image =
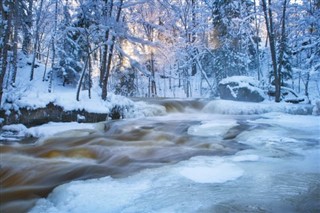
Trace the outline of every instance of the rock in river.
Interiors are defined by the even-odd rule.
[[[261,102],[265,99],[263,90],[258,87],[259,83],[259,82],[252,77],[242,76],[231,76],[233,77],[228,77],[220,81],[218,87],[221,100],[222,99],[240,101],[257,102]]]

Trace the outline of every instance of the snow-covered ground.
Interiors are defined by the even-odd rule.
[[[266,113],[270,113],[274,112],[292,114],[308,115],[312,114],[313,107],[307,104],[299,104],[281,103],[275,104],[272,102],[267,101],[260,103],[254,103],[240,102],[225,100],[215,100],[208,102],[201,111],[202,113],[211,114],[243,115],[250,115],[254,114],[258,115]],[[6,137],[12,132],[19,137],[26,137],[30,136],[39,138],[40,137],[49,137],[63,131],[83,129],[96,129],[97,125],[92,123],[62,122],[51,122],[46,124],[28,128],[21,124],[6,125],[1,129],[5,132],[0,135],[0,140],[10,140],[10,138]],[[164,107],[156,104],[148,104],[142,101],[134,102],[130,100],[126,100],[132,106],[126,112],[125,118],[137,118],[155,116],[164,115],[168,115]],[[224,123],[211,123],[202,126],[205,130],[207,127],[224,129],[227,124],[228,127],[228,122],[224,120]],[[194,128],[190,128],[190,134],[202,134],[202,127],[196,130]],[[190,110],[189,108],[189,112],[198,113],[198,111]],[[12,140],[17,140],[13,136]],[[120,103],[119,101],[114,103]],[[217,134],[216,132],[211,134]]]
[[[153,113],[158,114],[164,109],[160,107],[154,107],[150,109],[149,105],[146,105],[142,102],[136,103],[125,97],[113,94],[112,92],[108,93],[107,101],[103,101],[101,98],[101,90],[97,83],[98,79],[94,78],[93,87],[91,91],[91,97],[89,99],[88,90],[82,90],[80,93],[79,101],[76,100],[77,87],[68,85],[63,86],[61,80],[55,79],[52,84],[52,91],[48,93],[48,86],[49,84],[47,80],[43,81],[43,78],[45,70],[45,65],[38,63],[39,66],[34,70],[34,79],[29,82],[31,66],[26,64],[31,63],[31,57],[27,58],[22,54],[20,54],[21,59],[19,61],[15,87],[7,85],[4,91],[3,104],[2,106],[4,110],[14,109],[18,111],[19,108],[26,108],[30,109],[43,108],[50,103],[60,106],[66,111],[77,110],[83,110],[94,113],[108,113],[115,105],[129,109],[128,110],[125,116],[130,117],[149,116],[153,114]],[[46,73],[50,68],[48,66]],[[151,111],[153,108],[154,112]]]

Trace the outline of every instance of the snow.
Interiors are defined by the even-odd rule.
[[[153,104],[148,104],[142,101],[134,102],[134,106],[124,109],[124,117],[128,119],[131,118],[140,118],[158,116],[165,116],[161,119],[168,121],[172,118],[176,119],[176,118],[189,120],[192,119],[202,119],[202,123],[197,125],[190,126],[188,130],[189,135],[199,136],[214,137],[222,138],[229,129],[238,125],[237,121],[233,118],[224,116],[222,115],[242,115],[261,114],[264,118],[273,117],[267,122],[276,122],[279,126],[280,124],[287,125],[295,125],[290,121],[295,118],[297,123],[299,123],[299,119],[306,117],[302,115],[297,115],[293,116],[285,113],[298,114],[310,114],[312,110],[309,105],[298,105],[286,103],[280,103],[276,104],[269,102],[256,103],[238,102],[226,100],[212,100],[199,112],[189,110],[190,114],[187,117],[180,113],[167,113],[164,106]],[[64,131],[84,129],[89,129],[93,130],[97,128],[97,125],[90,123],[80,123],[72,122],[66,123],[60,122],[50,122],[43,125],[28,128],[21,124],[3,126],[2,130],[6,132],[15,132],[17,136],[21,137],[25,136],[42,137],[48,137]],[[309,121],[305,125],[316,131],[320,131],[317,127],[320,125],[314,125],[314,122],[309,125],[311,121],[317,121],[317,123],[319,118],[316,116],[309,116]],[[110,96],[113,98],[112,103],[121,103],[127,106],[126,104],[131,102],[131,99],[129,102],[117,100],[121,96]],[[223,122],[216,122],[216,120],[223,118]],[[259,120],[249,122],[258,122]]]
[[[19,67],[16,80],[15,88],[11,87],[5,90],[4,99],[6,99],[8,103],[3,103],[3,107],[9,114],[11,109],[17,111],[21,108],[33,109],[44,108],[50,103],[62,107],[65,111],[82,110],[93,113],[109,113],[113,107],[118,106],[126,110],[124,112],[124,117],[138,117],[160,115],[164,113],[166,109],[153,105],[148,105],[144,103],[138,103],[138,104],[127,98],[122,96],[116,95],[111,92],[108,93],[107,101],[103,101],[101,98],[101,89],[97,83],[98,79],[94,79],[94,86],[91,91],[91,99],[88,95],[88,90],[81,90],[80,94],[79,101],[76,101],[76,87],[68,85],[64,86],[57,80],[53,82],[53,90],[50,94],[48,91],[48,82],[42,80],[45,67],[43,64],[36,62],[40,66],[35,69],[33,81],[28,81],[31,67],[26,65],[30,59],[20,53]]]
[[[143,170],[127,177],[117,178],[108,177],[79,181],[75,181],[56,187],[50,195],[37,201],[36,205],[30,212],[68,213],[77,212],[208,212],[214,211],[213,207],[225,203],[239,207],[238,202],[246,206],[251,206],[270,212],[278,212],[269,204],[282,205],[292,199],[292,195],[297,195],[305,193],[304,189],[310,187],[307,182],[319,177],[320,171],[319,163],[320,117],[302,114],[311,114],[312,110],[310,105],[282,103],[276,104],[267,100],[261,103],[249,103],[224,100],[212,100],[199,112],[188,110],[189,114],[179,113],[167,113],[164,106],[148,104],[144,102],[134,102],[126,98],[109,93],[107,101],[101,101],[99,88],[93,88],[91,100],[83,90],[79,102],[75,101],[75,89],[55,84],[53,93],[47,93],[47,83],[42,82],[43,65],[36,69],[34,82],[25,81],[29,73],[27,67],[18,71],[26,73],[18,75],[17,84],[17,89],[11,89],[6,95],[13,103],[4,105],[5,109],[17,109],[22,106],[31,109],[44,107],[50,102],[67,110],[85,110],[89,112],[104,113],[109,112],[115,105],[123,107],[126,119],[156,116],[159,121],[171,122],[177,119],[188,121],[200,121],[199,124],[190,126],[187,132],[190,137],[204,137],[212,139],[213,143],[217,139],[221,140],[224,135],[232,128],[240,125],[236,115],[258,115],[244,121],[254,128],[240,133],[236,138],[237,142],[253,147],[230,156],[196,156],[184,161],[156,168]],[[28,128],[21,124],[3,126],[2,131],[15,132],[20,136],[47,137],[64,136],[81,137],[101,129],[101,124],[71,122],[67,123],[58,123],[50,122],[43,125]],[[243,84],[251,83],[256,85],[253,79],[244,78],[237,76],[223,81],[232,81],[236,80]],[[236,211],[248,213],[247,209]],[[285,113],[296,114],[302,115],[290,115]]]
[[[260,103],[256,103],[225,100],[213,100],[204,107],[202,111],[206,113],[228,114],[235,115],[243,115],[260,114],[272,112],[279,112],[293,114],[300,114],[305,115],[312,114],[313,106],[306,104],[299,104],[283,103],[285,102],[275,104],[274,102],[266,101]]]
[[[82,123],[72,122],[64,123],[56,122],[58,123],[53,122],[49,122],[49,123],[27,129],[26,134],[27,135],[31,135],[31,136],[40,138],[41,137],[47,137],[57,135],[62,136],[63,134],[61,133],[66,132],[72,130],[96,129],[96,124],[90,123]],[[79,137],[84,136],[81,132],[78,132],[77,136]],[[83,133],[86,134],[88,133]]]
[[[1,140],[14,141],[19,141],[20,139],[21,138],[26,136],[27,127],[26,127],[22,124],[14,124],[12,125],[6,125],[2,127],[2,132],[0,135],[0,142]]]
[[[249,122],[256,123],[263,122],[263,123],[275,125],[283,127],[295,128],[297,129],[301,127],[303,124],[303,128],[315,132],[320,132],[320,117],[318,116],[314,116],[308,115],[310,116],[296,115],[292,116],[292,115],[281,113],[274,112],[272,113],[268,113],[263,115],[263,118],[254,120]]]
[[[181,186],[181,181],[184,185],[186,180],[188,184],[194,183],[199,184],[221,184],[230,181],[234,181],[243,175],[243,170],[231,163],[219,158],[211,157],[195,157],[187,161],[183,161],[178,164],[153,170],[146,170],[138,174],[122,179],[115,179],[108,177],[83,181],[77,181],[57,187],[48,198],[39,200],[36,207],[30,211],[31,213],[42,212],[48,212],[52,213],[59,212],[128,212],[168,212],[175,212],[175,207],[166,206],[164,205],[159,209],[153,209],[152,203],[140,209],[141,202],[149,197],[156,200],[152,202],[158,202],[167,192],[161,189],[172,191],[175,188],[174,185]],[[176,202],[172,200],[168,203],[171,205]]]
[[[221,137],[232,127],[236,126],[237,124],[236,120],[232,119],[228,120],[224,120],[224,122],[222,123],[216,122],[215,120],[203,122],[201,125],[197,125],[191,126],[188,130],[188,134],[198,136],[221,136]]]
[[[23,124],[13,124],[11,125],[6,125],[2,127],[2,130],[6,131],[19,132],[23,132],[27,130],[27,126],[26,128]]]
[[[231,93],[234,98],[237,98],[237,93],[236,91],[240,88],[247,88],[251,91],[253,92],[257,92],[261,97],[265,97],[265,94],[263,90],[258,87],[260,87],[259,83],[260,84],[258,80],[253,77],[245,76],[232,76],[223,79],[218,83],[221,84],[226,84]],[[232,84],[236,84],[237,85],[232,85]],[[229,85],[230,83],[231,85],[231,86]]]
[[[230,76],[232,77],[228,77],[223,79],[218,83],[223,84],[227,84],[235,82],[239,83],[239,87],[241,85],[246,85],[246,86],[250,84],[253,86],[257,86],[258,88],[259,84],[259,81],[254,78],[255,77],[241,76]]]
[[[259,156],[257,155],[251,154],[251,155],[249,154],[247,155],[241,155],[233,157],[232,160],[236,162],[240,162],[249,161],[247,162],[251,161],[252,162],[257,161],[259,160]]]
[[[38,126],[28,128],[22,124],[18,124],[6,125],[2,127],[2,130],[6,132],[12,132],[17,133],[16,136],[23,137],[30,137],[30,136],[39,138],[53,136],[59,134],[59,136],[63,136],[63,132],[69,132],[72,130],[83,130],[85,129],[90,130],[94,130],[98,129],[98,124],[90,123],[65,122],[49,122],[49,123]],[[83,136],[83,134],[88,134],[86,133],[80,134],[82,133],[78,131],[77,136]]]
[[[221,159],[210,159],[210,158],[203,162],[203,159],[199,159],[195,158],[196,159],[192,159],[188,166],[181,168],[179,172],[181,175],[197,183],[223,183],[227,181],[237,180],[236,179],[242,176],[244,171],[238,167],[234,164],[225,162]]]
[[[134,184],[127,183],[122,181],[116,181],[109,177],[99,179],[86,181],[78,181],[71,185],[64,185],[58,188],[54,192],[54,194],[49,197],[52,203],[46,202],[43,200],[39,202],[42,206],[37,207],[30,212],[46,212],[50,213],[59,212],[79,212],[77,213],[94,212],[98,213],[107,212],[120,212],[122,208],[132,202],[139,197],[140,194],[150,188],[151,183],[147,181],[138,181]]]
[[[293,200],[297,201],[295,196],[308,196],[308,191],[319,177],[320,173],[319,161],[320,157],[319,143],[320,139],[319,131],[320,123],[319,116],[292,115],[276,112],[253,116],[242,116],[242,122],[246,122],[253,127],[249,131],[244,131],[236,137],[237,142],[249,145],[251,148],[240,151],[233,155],[221,156],[197,156],[177,163],[155,168],[143,170],[126,177],[118,178],[107,177],[72,182],[56,187],[48,197],[38,200],[35,207],[29,212],[35,213],[42,212],[56,213],[107,212],[211,212],[222,206],[229,208],[236,206],[235,212],[250,212],[249,206],[254,209],[259,209],[269,212],[296,212],[291,208]],[[188,133],[197,130],[195,135],[202,137],[210,137],[215,141],[217,127],[214,122],[224,125],[218,136],[228,129],[238,125],[235,118],[231,115],[226,115],[199,113],[188,114],[180,113],[173,113],[165,116],[152,118],[157,121],[176,120],[200,120],[202,124],[190,126]],[[51,123],[41,128],[44,133],[46,128],[66,130],[66,124],[56,123]],[[98,128],[91,124],[79,124],[73,123],[69,126],[84,128]],[[22,125],[5,127],[11,129],[25,129]],[[296,205],[304,205],[296,201]]]
[[[230,156],[197,156],[178,163],[151,169],[147,169],[127,177],[119,178],[107,177],[82,181],[75,181],[59,186],[45,199],[40,199],[30,212],[34,213],[43,212],[57,213],[76,212],[195,212],[211,212],[223,207],[228,209],[235,208],[235,212],[251,212],[258,209],[268,212],[298,212],[292,204],[303,206],[303,201],[295,200],[300,196],[309,196],[308,191],[319,177],[320,173],[319,161],[320,157],[319,143],[310,146],[309,140],[320,140],[319,132],[320,118],[315,116],[291,115],[280,113],[267,113],[258,118],[250,116],[246,121],[253,126],[261,124],[261,127],[242,132],[237,138],[239,142],[250,145],[252,149],[247,149]],[[216,122],[223,124],[225,119],[227,126],[232,127],[236,122],[226,115],[214,115],[194,114],[189,117],[185,114],[181,114],[182,121],[188,117],[202,119],[201,132],[197,132],[199,136],[208,137],[210,133],[216,126],[207,121],[214,117]],[[177,119],[176,114],[172,114],[172,120]],[[309,200],[314,200],[313,196],[305,198]],[[170,114],[164,117],[170,118]]]

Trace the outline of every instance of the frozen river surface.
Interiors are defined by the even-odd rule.
[[[24,206],[32,212],[66,213],[107,212],[221,212],[320,212],[320,119],[316,116],[291,115],[282,113],[269,113],[257,115],[226,115],[190,110],[186,110],[157,117],[111,121],[99,124],[92,130],[78,130],[70,131],[40,140],[34,145],[3,145],[1,151],[3,169],[1,177],[5,187],[2,191],[2,197],[9,197],[3,205],[3,210],[19,210],[18,206]],[[38,193],[38,197],[29,195]],[[20,193],[26,193],[24,198]]]

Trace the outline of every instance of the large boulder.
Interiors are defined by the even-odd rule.
[[[288,103],[292,103],[297,104],[305,101],[305,98],[298,95],[295,91],[290,88],[282,86],[281,87],[281,94],[280,92],[281,100],[282,100]],[[273,86],[271,87],[269,87],[268,90],[267,94],[272,97],[276,96],[275,95],[275,87]]]
[[[222,99],[239,101],[256,102],[261,102],[265,99],[264,96],[264,91],[258,87],[259,83],[259,82],[252,77],[242,76],[231,76],[233,77],[228,77],[220,81],[218,87],[219,92],[221,100]]]

